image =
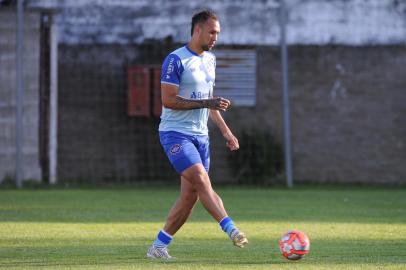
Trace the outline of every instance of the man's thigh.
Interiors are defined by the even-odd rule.
[[[195,164],[199,163],[203,164],[200,153],[199,153],[198,149],[193,142],[193,137],[176,132],[160,132],[160,140],[166,154],[170,162],[177,172],[180,174],[185,170]]]

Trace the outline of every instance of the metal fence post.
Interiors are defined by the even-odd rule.
[[[22,154],[23,142],[23,109],[24,91],[23,64],[22,62],[23,58],[24,30],[24,11],[23,6],[24,0],[18,0],[17,5],[17,18],[16,23],[17,27],[16,36],[16,168],[15,179],[17,188],[22,188],[23,168],[23,158]]]
[[[284,134],[284,144],[285,162],[285,166],[287,186],[289,188],[293,187],[292,171],[291,148],[290,120],[289,94],[288,63],[288,54],[286,42],[286,11],[285,0],[280,0],[280,17],[281,37],[280,41],[281,53],[282,77],[283,99],[283,112]]]
[[[58,179],[57,174],[57,155],[58,141],[57,137],[58,133],[58,46],[57,27],[54,21],[54,17],[52,15],[51,20],[50,43],[50,69],[51,67],[50,76],[50,106],[49,110],[50,114],[49,133],[49,184],[56,184]]]

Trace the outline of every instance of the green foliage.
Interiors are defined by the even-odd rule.
[[[255,128],[245,128],[237,135],[240,145],[240,149],[237,151],[229,153],[228,158],[232,172],[240,184],[272,184],[277,183],[278,177],[283,171],[283,150],[281,145],[272,133],[268,131]]]
[[[14,188],[16,187],[15,178],[9,175],[6,175],[0,182],[0,188]]]
[[[48,183],[45,183],[40,181],[36,179],[22,179],[22,188],[28,189],[45,188],[48,186]],[[7,175],[6,175],[0,183],[0,189],[16,189],[16,182],[15,177],[14,177]]]

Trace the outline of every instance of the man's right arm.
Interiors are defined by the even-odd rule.
[[[228,100],[220,97],[209,99],[199,99],[201,100],[193,99],[187,99],[179,96],[179,86],[171,84],[161,83],[161,89],[162,105],[166,108],[177,110],[190,110],[195,109],[206,108],[225,111],[229,107],[230,103]]]

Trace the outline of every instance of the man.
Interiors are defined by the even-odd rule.
[[[172,165],[181,177],[181,194],[170,211],[164,227],[158,234],[156,239],[147,252],[147,256],[151,258],[171,259],[167,249],[174,235],[185,222],[190,215],[195,204],[199,200],[237,247],[244,247],[248,242],[246,237],[234,224],[232,219],[228,216],[221,199],[212,188],[208,174],[210,162],[209,145],[207,122],[209,117],[218,127],[226,140],[226,144],[231,151],[237,150],[239,146],[238,140],[232,133],[223,119],[219,111],[226,111],[230,105],[230,101],[220,97],[213,98],[213,89],[215,78],[215,56],[209,52],[214,46],[220,32],[220,26],[217,16],[213,12],[205,10],[194,15],[192,19],[191,39],[187,45],[176,50],[167,56],[162,66],[161,83],[161,88],[163,108],[159,130],[161,143]]]

